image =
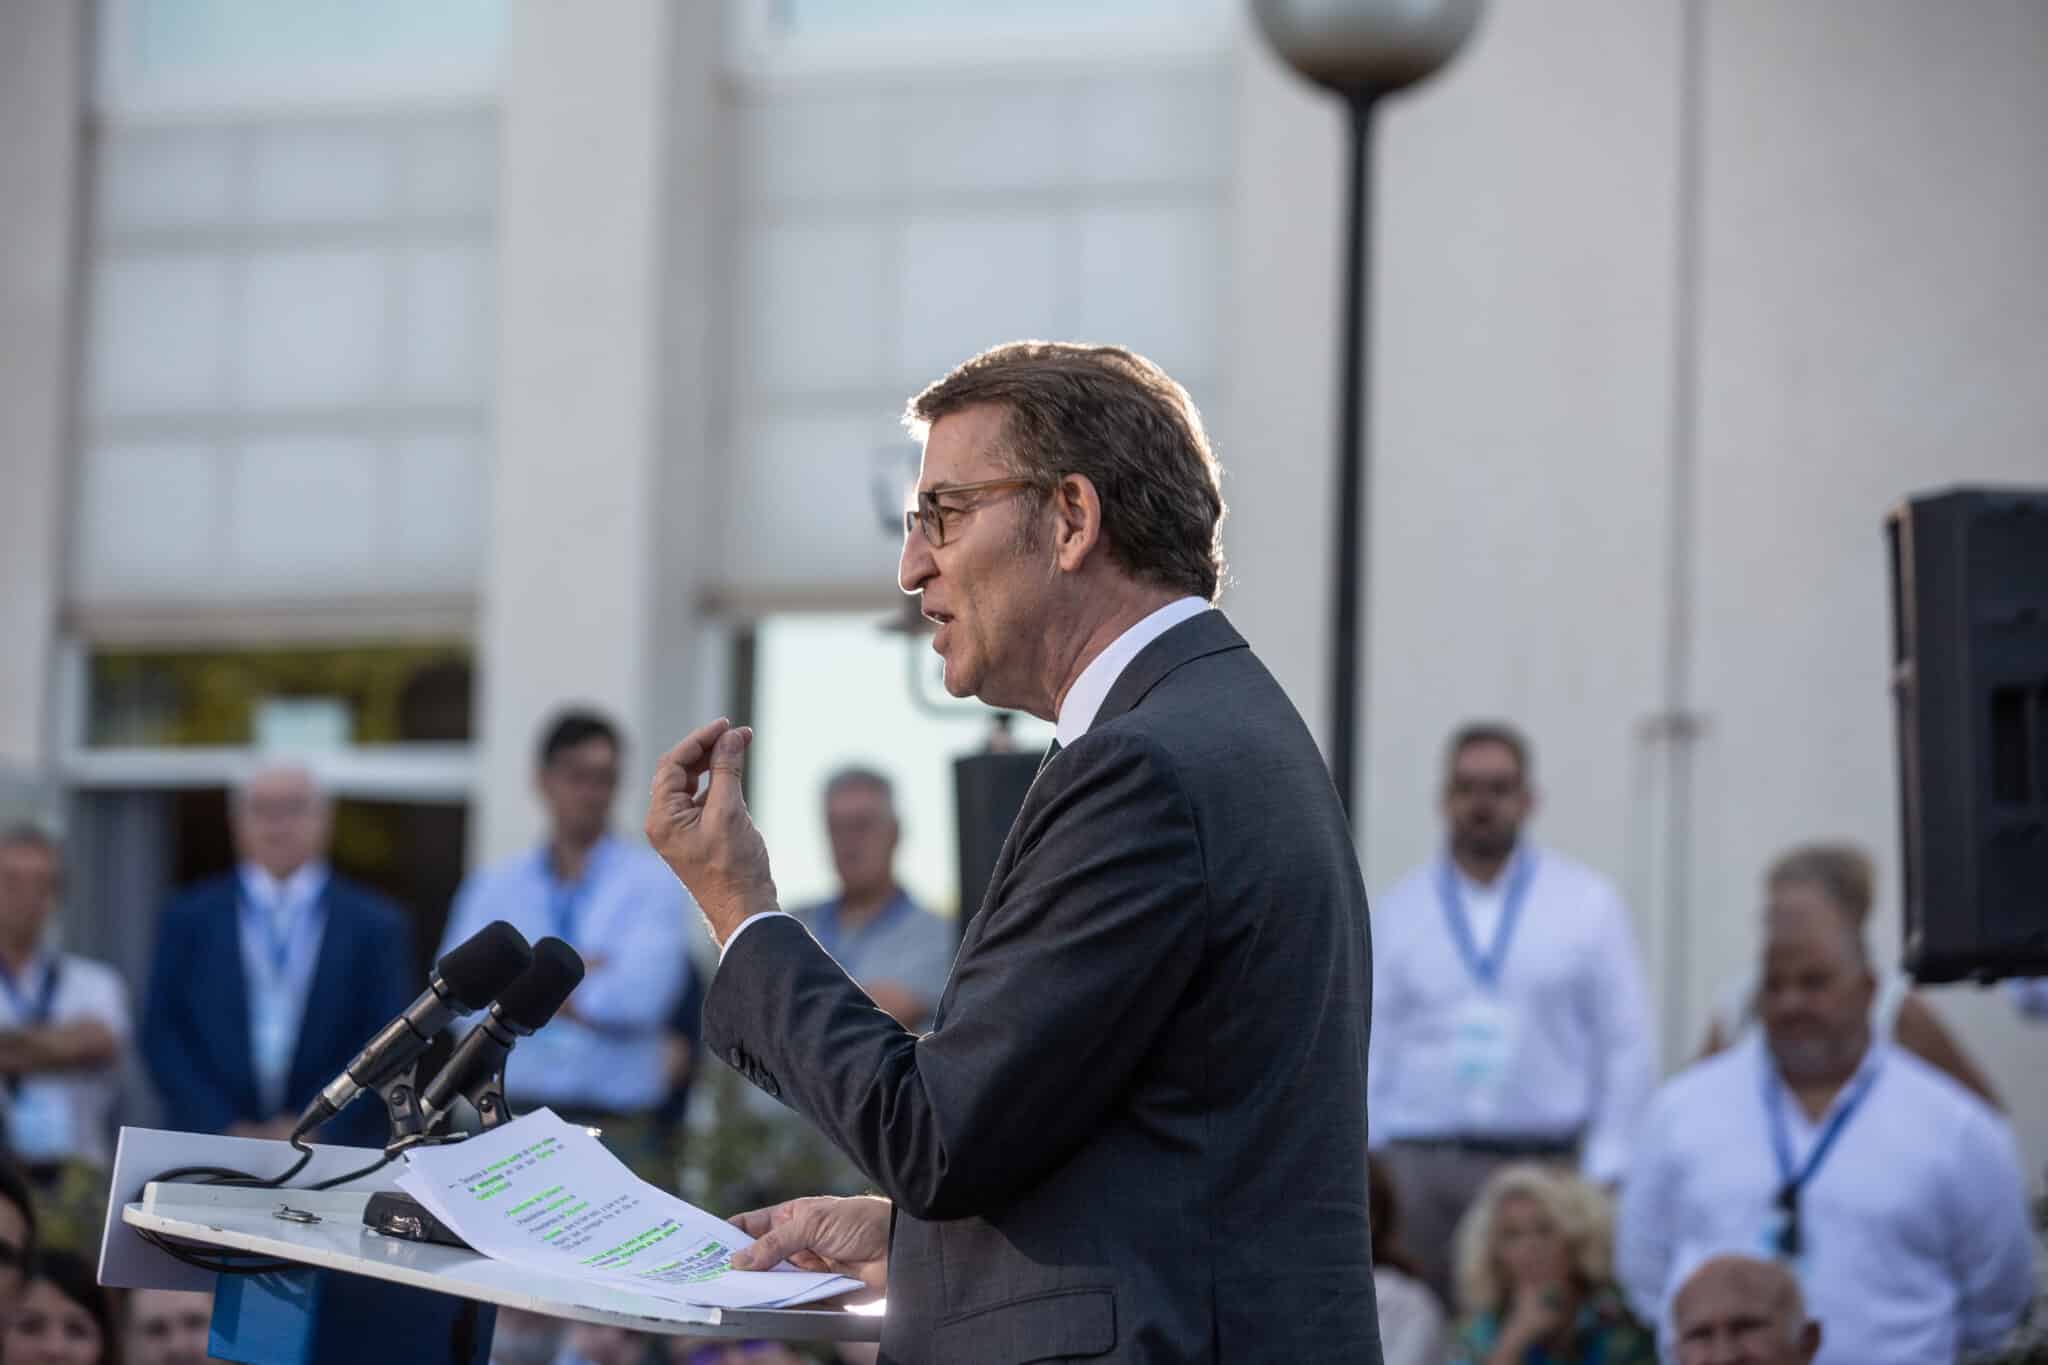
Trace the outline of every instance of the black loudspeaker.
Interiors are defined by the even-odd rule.
[[[1042,762],[1043,753],[977,753],[954,760],[959,859],[959,931],[963,936],[973,915],[980,911],[1005,839]]]
[[[1904,858],[1904,961],[1909,972],[1922,983],[2048,974],[2048,491],[1958,489],[1912,499],[1888,518],[1893,596],[1893,653]]]

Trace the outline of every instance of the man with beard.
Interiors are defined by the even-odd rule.
[[[1811,1312],[1826,1325],[1816,1365],[1894,1365],[1957,1360],[1993,1345],[2014,1325],[2032,1293],[2032,1241],[2026,1218],[2026,1193],[2010,1129],[1995,1111],[1948,1076],[1871,1032],[1868,1013],[1875,982],[1861,937],[1848,914],[1822,898],[1775,895],[1769,906],[1759,1007],[1763,1032],[1680,1073],[1657,1093],[1646,1115],[1624,1189],[1616,1245],[1618,1276],[1644,1320],[1659,1320],[1674,1274],[1700,1247],[1746,1246],[1795,1272]]]
[[[1611,1184],[1624,1168],[1630,1129],[1653,1080],[1652,1036],[1629,917],[1615,889],[1594,871],[1521,837],[1535,803],[1526,740],[1504,724],[1469,724],[1448,745],[1442,807],[1449,829],[1448,848],[1374,900],[1375,969],[1368,1111],[1373,1149],[1386,1164],[1407,1214],[1408,1249],[1434,1290],[1450,1301],[1453,1233],[1481,1186],[1504,1163],[1529,1160],[1575,1161],[1588,1179]]]

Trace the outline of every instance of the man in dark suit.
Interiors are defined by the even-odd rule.
[[[404,1008],[415,993],[406,926],[399,912],[381,897],[332,873],[325,862],[330,826],[328,802],[304,768],[277,767],[258,772],[232,794],[230,814],[239,867],[235,872],[188,889],[170,902],[160,918],[142,1034],[143,1050],[171,1129],[285,1139],[306,1103],[346,1065],[363,1043]],[[315,1135],[319,1140],[381,1145],[386,1121],[374,1103],[360,1103]]]
[[[921,595],[950,692],[1055,720],[1058,743],[1025,800],[926,1034],[909,1033],[866,998],[794,919],[778,911],[766,850],[745,809],[738,772],[751,732],[716,721],[683,740],[656,770],[648,836],[696,897],[723,956],[704,1003],[705,1048],[816,1122],[889,1198],[798,1201],[737,1220],[763,1242],[739,1262],[845,1266],[888,1288],[883,1359],[898,1362],[1379,1360],[1367,1217],[1365,1075],[1370,983],[1366,903],[1348,824],[1311,737],[1282,691],[1211,602],[1220,581],[1218,470],[1187,394],[1150,363],[1119,349],[1018,342],[973,359],[912,400],[909,418],[925,439],[916,510],[907,514],[899,585]]]

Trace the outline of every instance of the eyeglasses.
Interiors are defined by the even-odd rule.
[[[904,531],[907,538],[913,531],[920,531],[933,548],[943,547],[948,533],[948,518],[974,509],[941,506],[939,499],[967,493],[990,492],[1000,489],[1016,491],[1041,486],[1038,480],[1022,478],[1006,478],[937,487],[919,491],[916,496],[916,507],[904,511]]]

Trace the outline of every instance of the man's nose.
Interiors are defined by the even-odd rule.
[[[905,594],[919,592],[928,580],[937,574],[937,566],[929,543],[921,532],[912,532],[905,535],[903,548],[899,560],[898,585]]]

